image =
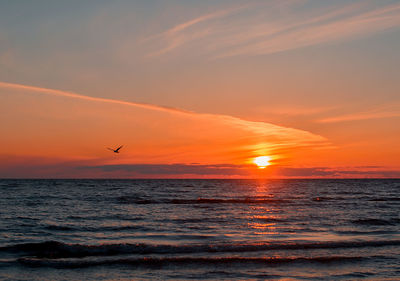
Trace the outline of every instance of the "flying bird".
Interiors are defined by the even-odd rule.
[[[122,144],[121,146],[115,149],[109,148],[108,147],[106,148],[114,152],[115,153],[119,153],[119,151],[123,146]]]

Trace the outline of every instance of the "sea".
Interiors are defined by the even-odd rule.
[[[400,179],[299,179],[277,180],[165,180],[115,180],[97,179],[37,180],[0,180],[0,280],[249,280],[400,280]]]

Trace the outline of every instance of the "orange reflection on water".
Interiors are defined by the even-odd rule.
[[[279,234],[279,232],[275,230],[277,229],[277,228],[274,223],[270,223],[270,224],[265,223],[251,222],[252,223],[248,223],[248,227],[254,230],[254,234],[261,235],[272,235]]]
[[[254,204],[250,205],[247,214],[247,220],[248,218],[247,227],[254,232],[252,234],[261,235],[279,235],[282,225],[283,220],[280,206],[280,200],[275,198],[274,194],[271,191],[271,186],[269,180],[262,179],[256,181],[251,192],[251,198],[255,198],[260,200],[261,204]]]
[[[258,214],[254,214],[251,218],[251,222],[248,223],[248,227],[254,230],[254,234],[262,234],[266,235],[279,234],[277,230],[277,223],[279,220],[278,216],[274,215],[265,215],[265,213],[260,214],[258,210],[257,212]],[[260,208],[256,208],[256,209],[266,209],[262,207]]]

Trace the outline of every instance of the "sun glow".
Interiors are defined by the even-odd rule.
[[[271,159],[271,157],[269,156],[260,156],[255,158],[254,158],[253,162],[259,167],[257,168],[263,169],[267,166],[271,165],[271,163],[269,162]]]

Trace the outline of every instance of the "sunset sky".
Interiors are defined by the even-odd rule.
[[[314,177],[335,178],[400,177],[400,1],[349,1],[291,0],[275,1],[193,0],[99,1],[16,1],[0,1],[0,178],[291,178]],[[258,168],[253,160],[260,156],[269,156],[269,166]],[[119,155],[106,149],[123,145]]]

